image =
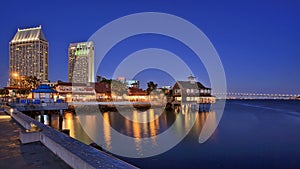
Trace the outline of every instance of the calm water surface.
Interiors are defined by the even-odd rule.
[[[132,164],[142,168],[244,168],[300,168],[300,101],[253,101],[227,101],[224,113],[218,127],[214,133],[205,143],[201,144],[198,141],[199,135],[208,115],[212,114],[215,118],[213,108],[211,112],[191,112],[187,113],[183,111],[164,112],[160,109],[149,109],[146,113],[141,111],[134,110],[128,111],[127,115],[135,119],[144,119],[152,121],[148,123],[135,123],[125,118],[120,114],[116,112],[106,112],[102,113],[104,120],[110,124],[114,129],[125,135],[136,138],[136,149],[142,153],[143,149],[139,143],[139,138],[155,136],[168,129],[174,122],[176,118],[183,118],[182,123],[177,125],[182,128],[187,128],[191,119],[195,119],[195,123],[188,135],[176,146],[172,149],[162,154],[153,157],[145,158],[130,158],[118,157]],[[65,113],[63,125],[63,129],[70,129],[70,136],[75,138],[87,144],[93,142],[80,125],[80,120],[86,122],[93,127],[97,127],[97,122],[95,122],[95,113],[87,112],[86,116],[80,118],[72,113]],[[105,140],[101,145],[109,151],[116,145],[111,138],[111,128],[104,127],[100,134]],[[53,115],[51,125],[58,129],[58,116]],[[155,138],[148,144],[153,145],[157,144]]]

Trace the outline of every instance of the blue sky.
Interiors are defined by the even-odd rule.
[[[218,52],[224,67],[229,91],[236,92],[290,93],[300,93],[300,80],[299,76],[300,70],[300,21],[300,1],[285,0],[261,1],[257,0],[245,1],[178,1],[174,0],[154,1],[93,1],[89,0],[83,1],[50,1],[46,2],[36,1],[16,1],[2,2],[0,9],[0,19],[1,23],[0,32],[0,86],[5,86],[8,78],[9,60],[8,45],[18,28],[32,27],[42,25],[44,34],[49,42],[49,80],[54,81],[59,79],[65,81],[67,80],[67,50],[69,43],[74,42],[85,41],[96,31],[104,25],[117,18],[130,14],[140,12],[161,12],[173,14],[188,20],[202,30],[210,40]],[[157,35],[141,35],[126,39],[115,46],[107,55],[98,72],[105,76],[110,77],[117,64],[129,54],[137,50],[152,47],[165,49],[173,52],[180,56],[193,70],[200,81],[209,86],[209,80],[203,64],[196,60],[194,54],[187,47],[171,38]],[[170,85],[174,82],[170,76],[157,70],[149,70],[139,73],[136,77],[144,84],[151,79],[161,85]]]

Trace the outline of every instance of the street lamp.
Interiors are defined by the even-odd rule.
[[[17,86],[20,87],[19,84],[19,76],[20,78],[19,73],[15,72],[13,74],[12,72],[12,76],[14,77],[14,80],[15,78],[17,82]]]

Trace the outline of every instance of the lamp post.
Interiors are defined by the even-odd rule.
[[[13,74],[12,72],[12,76],[13,78],[15,82],[16,80],[16,85],[19,89],[20,87],[20,83],[19,85],[20,81],[19,83],[20,79],[19,80],[20,77],[18,72],[14,72]],[[13,100],[14,103],[14,99],[16,96],[16,92],[14,92],[12,100]]]

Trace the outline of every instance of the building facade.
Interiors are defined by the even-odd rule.
[[[117,80],[127,85],[125,86],[128,88],[136,87],[134,88],[139,88],[139,81],[138,80],[134,80],[134,79],[129,80],[124,77],[118,77]]]
[[[93,42],[89,41],[91,42],[86,42],[72,43],[69,45],[68,52],[68,80],[69,82],[78,83],[83,83],[94,82],[94,75],[95,77],[94,70],[94,47]]]
[[[59,98],[65,100],[66,102],[79,101],[95,101],[96,99],[96,95],[95,90],[90,84],[82,83],[78,83],[64,82],[58,81],[54,87],[54,89],[58,92]]]
[[[42,31],[42,27],[40,26],[38,27],[22,29],[19,29],[12,39],[9,44],[10,65],[9,70],[10,68],[9,81],[9,85],[12,86],[18,85],[18,84],[22,78],[30,76],[34,76],[41,81],[48,81],[48,43]]]
[[[183,103],[191,102],[200,103],[208,103],[210,104],[215,103],[215,97],[211,95],[211,88],[208,88],[199,82],[197,82],[195,78],[196,77],[190,76],[188,77],[188,81],[176,81],[176,82],[173,87],[172,92],[174,103],[178,104]]]

